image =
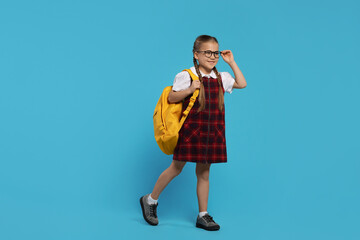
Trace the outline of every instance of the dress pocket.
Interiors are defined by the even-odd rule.
[[[200,137],[200,127],[198,123],[194,123],[194,122],[192,123],[187,123],[187,124],[183,126],[185,126],[183,135],[184,139],[185,142],[190,143],[195,143],[199,141]]]
[[[225,141],[225,129],[224,125],[217,125],[216,127],[215,125],[216,134],[215,139],[216,143],[224,143]]]

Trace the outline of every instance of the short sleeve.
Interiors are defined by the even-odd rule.
[[[181,71],[183,72],[178,73],[175,77],[173,84],[172,90],[177,91],[181,91],[186,89],[190,87],[191,85],[191,79],[189,73],[185,71]]]
[[[223,84],[224,90],[229,93],[231,94],[233,90],[233,86],[235,82],[235,80],[230,73],[226,72],[220,72]]]

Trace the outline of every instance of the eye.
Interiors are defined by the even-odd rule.
[[[210,54],[213,53],[209,50],[205,51],[206,54]]]

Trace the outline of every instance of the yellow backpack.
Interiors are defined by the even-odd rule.
[[[168,155],[173,154],[178,140],[178,134],[185,120],[194,104],[199,93],[199,89],[195,90],[191,98],[188,106],[184,112],[182,112],[183,102],[173,103],[169,103],[168,100],[169,93],[172,91],[172,86],[168,86],[164,88],[164,89],[156,105],[153,117],[155,138],[160,148],[164,153]],[[193,81],[198,80],[198,77],[189,69],[185,69],[182,71],[187,71],[190,75]]]

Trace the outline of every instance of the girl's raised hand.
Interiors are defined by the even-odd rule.
[[[229,64],[230,62],[234,61],[234,58],[232,53],[231,50],[223,50],[222,52],[221,50],[221,55],[224,61]]]

